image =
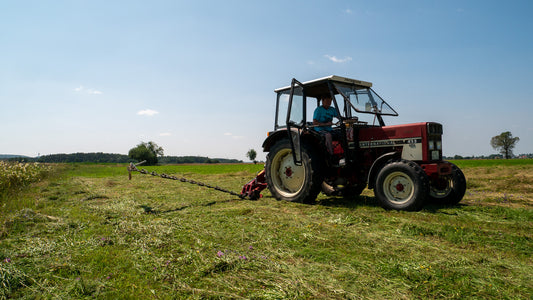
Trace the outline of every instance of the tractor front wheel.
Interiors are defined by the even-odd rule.
[[[466,179],[463,173],[456,165],[452,164],[452,171],[451,175],[432,180],[430,190],[430,197],[433,202],[438,204],[451,205],[455,205],[459,203],[462,199],[466,191]]]
[[[428,177],[419,165],[409,161],[402,160],[398,161],[392,161],[383,167],[377,176],[375,187],[375,195],[383,208],[390,209],[412,211],[420,210],[426,200],[428,193]]]
[[[272,195],[277,199],[295,202],[310,203],[314,202],[320,190],[323,179],[323,175],[320,170],[321,165],[318,157],[310,147],[304,144],[301,145],[302,149],[301,156],[302,165],[295,164],[289,140],[285,139],[278,142],[272,146],[267,156],[265,167],[267,185]]]

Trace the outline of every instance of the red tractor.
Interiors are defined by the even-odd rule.
[[[442,159],[442,124],[429,122],[402,125],[386,126],[382,117],[399,115],[372,88],[372,83],[336,76],[330,76],[302,83],[293,78],[290,86],[276,89],[277,99],[274,131],[270,132],[263,144],[264,151],[268,152],[263,176],[272,195],[279,200],[312,203],[321,191],[329,195],[341,195],[347,197],[358,197],[366,187],[374,190],[375,196],[383,208],[401,210],[418,210],[430,200],[443,204],[455,205],[463,198],[466,188],[466,180],[461,170],[453,164]],[[331,132],[333,138],[329,145],[313,123],[313,113],[323,97],[331,98],[337,117]]]

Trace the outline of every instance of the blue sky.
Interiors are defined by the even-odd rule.
[[[305,81],[334,74],[372,82],[375,90],[401,115],[384,119],[389,125],[433,120],[444,124],[444,155],[487,155],[497,152],[490,147],[490,138],[507,130],[520,138],[514,154],[533,152],[532,90],[533,80],[533,5],[531,1],[180,1],[5,1],[0,3],[0,153],[34,156],[56,153],[91,152],[124,153],[142,141],[153,141],[164,148],[166,155],[195,155],[246,160],[245,154],[250,149],[257,149],[260,159],[264,159],[261,146],[268,130],[273,130],[275,103],[274,89],[288,85],[293,77]]]

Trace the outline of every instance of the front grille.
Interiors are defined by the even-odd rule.
[[[443,131],[442,125],[438,123],[429,123],[427,124],[428,128],[428,134],[431,135],[442,135]]]

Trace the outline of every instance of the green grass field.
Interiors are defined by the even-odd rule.
[[[44,179],[0,194],[0,298],[47,299],[81,298],[128,299],[397,299],[531,299],[533,295],[533,209],[533,160],[500,161],[454,161],[463,169],[468,181],[467,193],[460,205],[453,207],[428,206],[419,212],[386,211],[379,207],[371,191],[367,190],[355,201],[321,195],[315,205],[275,201],[266,190],[260,200],[252,201],[186,183],[135,173],[129,182],[125,165],[102,165],[80,164],[55,165],[53,173]],[[144,167],[148,169],[209,183],[238,192],[263,166],[241,165],[191,165]]]

